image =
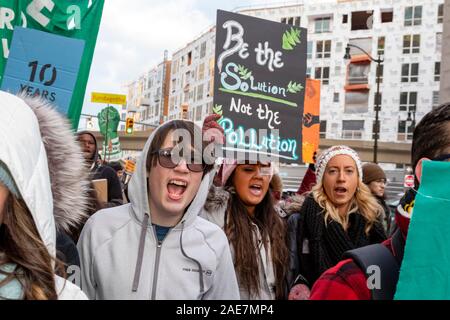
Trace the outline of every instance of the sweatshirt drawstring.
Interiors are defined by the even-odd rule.
[[[140,279],[142,264],[145,245],[145,241],[146,231],[148,227],[149,215],[146,213],[143,220],[141,231],[140,239],[139,243],[137,260],[136,265],[134,278],[133,282],[132,291],[135,292],[137,291]]]
[[[203,271],[202,267],[200,263],[200,262],[193,258],[188,256],[185,252],[183,246],[182,240],[184,228],[184,220],[182,223],[182,228],[180,238],[180,246],[182,254],[187,258],[193,261],[198,265],[199,271],[200,292],[201,295],[205,294],[204,293]]]

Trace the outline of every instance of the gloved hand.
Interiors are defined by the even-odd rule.
[[[301,284],[294,285],[291,289],[289,293],[288,300],[309,300],[310,294],[310,290],[307,285],[301,283]]]
[[[223,129],[217,122],[221,117],[221,115],[215,114],[211,114],[204,119],[202,130],[203,136],[203,140],[205,141],[212,142],[220,144],[224,144],[225,142],[224,130]]]

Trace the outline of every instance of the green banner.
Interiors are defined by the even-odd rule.
[[[2,81],[9,52],[12,37],[15,26],[19,26],[31,28],[85,41],[85,45],[80,67],[75,87],[69,109],[67,114],[72,124],[73,128],[77,128],[84,99],[85,91],[101,19],[104,4],[104,0],[2,0],[0,6],[0,86]]]
[[[449,253],[450,243],[450,184],[450,162],[424,161],[422,180],[416,197],[408,233],[405,250],[395,297],[396,300],[450,300],[450,257]]]

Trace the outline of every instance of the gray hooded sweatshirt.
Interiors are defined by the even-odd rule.
[[[180,222],[170,230],[161,245],[158,245],[155,230],[151,223],[149,211],[147,186],[146,158],[151,142],[157,133],[157,128],[147,141],[129,186],[130,203],[122,206],[102,210],[93,215],[86,223],[77,246],[80,253],[82,273],[82,289],[90,299],[176,299],[185,300],[208,299],[239,299],[239,291],[227,237],[218,226],[198,216],[205,202],[213,172],[205,175],[197,193]]]

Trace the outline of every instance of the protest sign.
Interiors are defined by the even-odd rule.
[[[104,142],[102,155],[104,160],[109,161],[116,161],[121,159],[122,155],[118,133],[117,131],[120,120],[120,115],[116,108],[112,106],[107,106],[98,113],[98,117],[100,130],[105,139]]]
[[[10,92],[14,94],[21,92],[29,96],[39,96],[55,105],[58,111],[67,115],[78,74],[78,72],[84,47],[84,40],[73,39],[27,28],[16,27],[14,31],[14,35],[11,43],[11,47],[1,87],[1,90]]]
[[[225,130],[226,145],[222,147],[226,158],[243,158],[261,161],[277,161],[285,163],[302,163],[302,125],[306,64],[306,29],[219,10],[217,15],[215,72],[213,112],[222,116],[219,122]]]
[[[313,157],[319,146],[320,124],[320,80],[306,79],[305,100],[304,109],[302,134],[303,138],[302,145],[302,150],[303,162],[308,163],[315,163]]]
[[[76,39],[84,40],[85,44],[76,83],[73,92],[67,114],[72,124],[72,128],[77,128],[83,103],[85,91],[97,37],[104,4],[104,0],[79,0],[75,1],[71,0],[2,0],[0,6],[0,84],[1,86],[6,65],[10,51],[10,47],[13,35],[14,28],[18,26],[42,31]]]

